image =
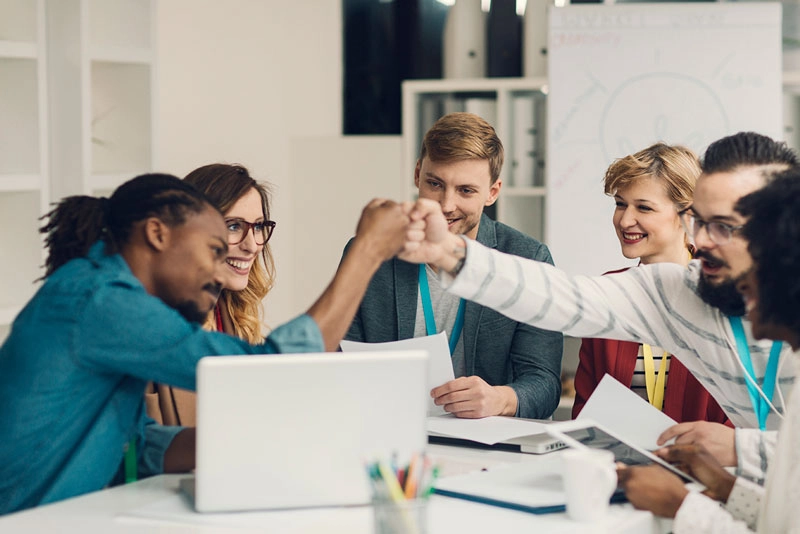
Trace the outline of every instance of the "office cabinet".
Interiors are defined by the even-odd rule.
[[[0,342],[7,336],[10,324],[35,291],[37,281],[42,275],[45,256],[39,231],[40,219],[61,197],[80,194],[106,195],[127,179],[153,168],[153,90],[155,66],[154,0],[0,0],[0,241],[3,253],[0,265]]]
[[[52,193],[54,198],[77,194],[107,195],[127,179],[153,169],[153,106],[152,99],[155,71],[153,35],[154,3],[150,0],[47,0],[48,45],[51,111]]]
[[[0,0],[0,240],[3,252],[0,264],[0,340],[5,338],[10,323],[35,290],[35,282],[42,274],[42,242],[38,232],[39,218],[47,208],[49,201],[46,71],[44,0]]]

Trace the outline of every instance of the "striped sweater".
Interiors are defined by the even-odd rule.
[[[742,367],[737,355],[735,338],[726,316],[701,300],[697,292],[700,270],[700,261],[692,261],[688,268],[668,263],[646,265],[620,273],[595,277],[571,276],[549,265],[499,253],[466,238],[467,246],[466,262],[456,279],[444,275],[443,285],[452,293],[496,310],[517,321],[578,337],[606,338],[646,343],[664,348],[680,360],[711,394],[736,426],[753,431],[737,431],[737,452],[740,473],[761,482],[766,471],[766,461],[775,447],[775,432],[760,433],[746,385]],[[782,351],[778,382],[773,402],[780,413],[785,410],[785,399],[794,383],[797,364],[791,356],[791,349],[786,343]],[[749,322],[744,320],[744,326],[757,380],[762,381],[772,342],[752,339]],[[782,417],[771,412],[766,422],[768,430],[777,430]]]

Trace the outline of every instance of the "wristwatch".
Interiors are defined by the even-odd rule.
[[[461,252],[461,257],[457,261],[454,267],[449,271],[448,271],[451,276],[455,278],[459,274],[463,267],[465,263],[466,255],[466,246],[460,246],[455,249],[455,253]]]

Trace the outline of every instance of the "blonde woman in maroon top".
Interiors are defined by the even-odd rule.
[[[697,156],[687,148],[658,143],[634,154],[617,160],[608,168],[604,180],[605,193],[615,199],[615,208],[612,220],[624,257],[639,260],[641,264],[668,262],[688,265],[693,249],[683,229],[678,212],[690,206],[696,180],[701,172]],[[727,423],[727,418],[717,403],[683,365],[660,348],[632,342],[601,339],[584,339],[580,350],[579,365],[575,379],[576,397],[572,414],[576,418],[603,375],[608,373],[679,423],[698,420]]]

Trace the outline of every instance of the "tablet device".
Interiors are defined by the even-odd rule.
[[[545,430],[553,436],[559,438],[569,446],[575,441],[590,448],[612,451],[617,462],[632,466],[647,465],[655,463],[667,469],[677,475],[686,482],[692,482],[703,485],[695,479],[684,472],[648,451],[625,441],[625,440],[597,423],[589,419],[581,419],[548,425]]]

